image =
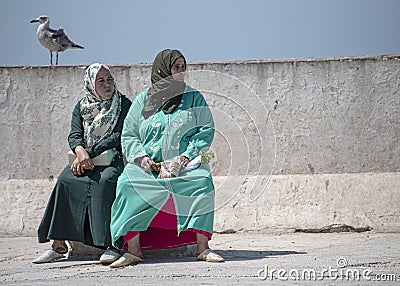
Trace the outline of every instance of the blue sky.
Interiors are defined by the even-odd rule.
[[[68,36],[76,43],[85,47],[85,50],[68,50],[60,55],[59,64],[64,65],[87,64],[98,61],[110,64],[123,64],[152,62],[157,52],[165,48],[181,49],[189,62],[299,58],[393,54],[400,54],[399,18],[400,0],[203,0],[199,1],[189,0],[70,0],[66,1],[52,0],[0,0],[0,66],[9,65],[47,65],[49,61],[49,53],[36,39],[37,24],[31,24],[29,21],[43,14],[51,17],[50,27],[54,28],[63,27]]]

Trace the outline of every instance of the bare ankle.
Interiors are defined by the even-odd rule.
[[[54,240],[52,245],[51,248],[54,251],[61,254],[64,254],[68,252],[68,247],[65,242],[64,240]]]
[[[128,251],[129,253],[139,257],[142,257],[143,256],[142,252],[140,248],[128,248]]]
[[[128,241],[128,252],[136,256],[141,257],[143,256],[140,245],[140,241],[139,239],[140,235],[138,234],[133,238]]]

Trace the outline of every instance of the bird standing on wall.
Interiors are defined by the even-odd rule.
[[[58,63],[58,53],[66,50],[72,48],[76,48],[83,49],[85,48],[72,42],[65,33],[63,29],[59,28],[58,30],[54,30],[49,27],[50,20],[51,19],[47,16],[42,15],[36,19],[29,21],[32,23],[38,22],[40,23],[37,30],[37,37],[40,43],[46,48],[50,51],[50,65],[52,65],[52,59],[53,55],[52,52],[56,52],[56,66]]]

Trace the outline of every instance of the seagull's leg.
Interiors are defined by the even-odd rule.
[[[56,52],[56,65],[58,65],[58,52]]]
[[[52,51],[50,51],[50,65],[52,65]]]

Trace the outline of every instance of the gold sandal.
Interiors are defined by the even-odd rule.
[[[205,261],[210,262],[224,262],[224,260],[221,256],[214,252],[210,249],[207,249],[201,253],[197,256],[197,260]]]
[[[117,268],[127,266],[132,264],[136,264],[140,262],[143,262],[143,259],[127,252],[126,253],[122,255],[119,259],[113,262],[110,266],[112,268]]]

